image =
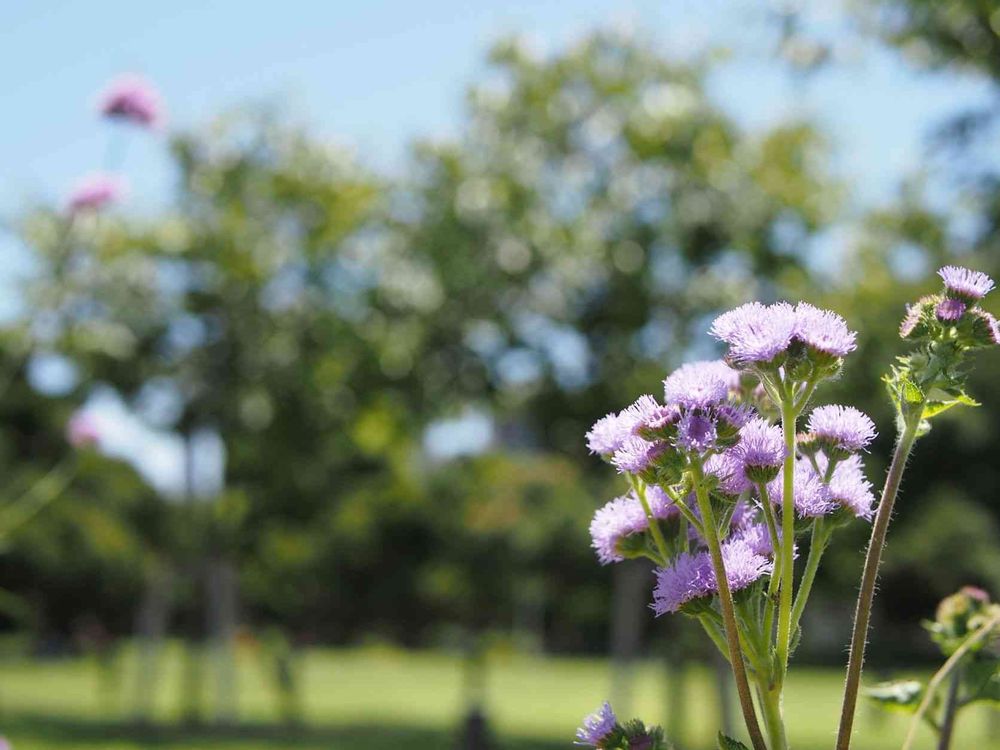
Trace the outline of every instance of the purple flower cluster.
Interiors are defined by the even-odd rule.
[[[727,359],[739,368],[770,364],[788,351],[793,341],[799,341],[811,351],[833,357],[842,357],[856,348],[856,333],[850,330],[842,317],[833,312],[802,302],[794,307],[785,301],[763,306],[760,302],[752,302],[720,315],[713,323],[710,330],[711,334],[728,345]]]
[[[618,724],[617,719],[609,703],[605,701],[598,710],[584,718],[582,725],[576,732],[576,740],[574,744],[599,748],[616,731]]]
[[[657,570],[652,608],[657,616],[679,611],[683,605],[693,600],[717,593],[718,584],[708,551],[692,553],[682,553],[676,557],[671,565]],[[773,562],[743,536],[734,536],[722,544],[722,554],[728,585],[733,592],[742,590],[773,571]]]
[[[162,124],[164,117],[164,109],[158,91],[142,77],[134,74],[124,74],[112,81],[100,96],[99,111],[106,117],[118,119],[148,128],[156,128]]]
[[[729,394],[738,384],[739,374],[720,360],[685,364],[664,380],[665,403],[661,404],[652,396],[645,394],[621,412],[609,414],[596,422],[586,436],[589,451],[607,457],[620,472],[640,474],[648,469],[665,453],[672,448],[687,453],[705,453],[716,446],[720,433],[735,433],[750,419],[753,410],[728,402]]]
[[[949,328],[960,323],[971,316],[973,345],[1000,344],[1000,324],[994,316],[978,306],[978,302],[995,287],[994,281],[985,273],[957,266],[946,266],[937,271],[945,286],[943,295],[927,295],[912,305],[908,305],[906,315],[901,323],[899,331],[902,338],[918,338],[922,336],[937,334],[941,329],[937,322]]]
[[[807,426],[810,435],[817,440],[824,449],[848,452],[854,452],[865,449],[877,435],[874,423],[868,416],[854,407],[838,405],[829,405],[815,408],[810,415]]]
[[[648,520],[640,501],[633,491],[629,494],[613,499],[597,510],[590,525],[592,547],[596,550],[599,562],[604,565],[625,560],[619,550],[619,543],[627,537],[644,532],[649,528]],[[651,486],[646,489],[646,497],[652,516],[657,519],[667,519],[678,515],[679,511],[663,490],[655,486]]]
[[[798,458],[794,464],[793,499],[796,514],[802,518],[817,518],[831,514],[843,507],[855,516],[867,520],[872,517],[874,502],[871,483],[864,477],[860,457],[854,456],[836,463],[828,482],[823,481],[829,461],[820,453],[816,458],[819,473],[808,458]],[[783,469],[767,488],[771,502],[779,505],[783,503]]]

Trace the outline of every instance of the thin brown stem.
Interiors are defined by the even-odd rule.
[[[893,507],[900,485],[907,458],[915,441],[920,420],[921,409],[915,409],[905,421],[894,452],[873,527],[867,552],[855,614],[836,749],[849,750],[858,696],[871,611],[882,552],[884,547]]]

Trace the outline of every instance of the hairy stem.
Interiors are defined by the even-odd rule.
[[[647,519],[648,526],[661,557],[661,564],[666,565],[670,558],[667,545],[657,520],[652,513],[646,497],[645,486],[637,479],[633,475],[629,475],[631,483],[636,494],[639,499]]]
[[[822,517],[814,522],[811,539],[810,549],[803,574],[795,600],[792,612],[792,632],[798,628],[801,617],[809,597],[822,556],[830,539],[831,531]]]
[[[781,527],[781,577],[779,595],[778,629],[776,636],[777,679],[780,686],[787,670],[791,637],[791,623],[794,565],[794,475],[796,424],[796,412],[790,396],[781,404],[782,426],[786,452],[783,470],[783,485]]]
[[[705,488],[704,477],[701,466],[695,462],[692,468],[696,498],[703,521],[704,535],[709,551],[717,584],[730,660],[735,680],[745,724],[749,733],[754,750],[767,750],[756,715],[739,640],[739,633],[731,591],[729,587],[713,509]]]
[[[849,750],[862,670],[872,605],[881,557],[894,504],[900,485],[907,458],[915,441],[920,420],[921,409],[914,409],[912,414],[905,420],[896,445],[874,523],[867,552],[855,614],[836,749]]]
[[[769,744],[772,750],[787,750],[787,741],[780,708],[781,696],[780,689],[769,688],[767,681],[763,675],[758,680],[758,696],[764,718],[765,728],[768,734]]]
[[[992,618],[967,638],[934,675],[928,683],[924,696],[916,712],[912,718],[907,735],[901,750],[909,750],[915,738],[917,730],[924,715],[927,711],[937,691],[944,680],[960,663],[962,659],[974,645],[980,642],[1000,623],[1000,614]],[[945,731],[942,726],[942,737]]]

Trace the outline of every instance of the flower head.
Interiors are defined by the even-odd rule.
[[[796,309],[784,301],[766,306],[758,302],[750,302],[717,317],[711,326],[710,334],[729,345],[727,356],[728,360],[741,367],[770,362],[786,351],[796,331]]]
[[[877,435],[873,421],[861,411],[853,407],[837,405],[828,405],[815,408],[810,415],[807,427],[809,431],[824,447],[846,452],[854,452],[866,448]]]
[[[874,512],[875,497],[872,491],[872,484],[865,478],[860,457],[852,456],[847,459],[837,463],[828,484],[828,495],[830,500],[847,509],[855,516],[870,521]],[[818,464],[824,472],[827,465],[825,457],[819,455]]]
[[[687,602],[718,592],[718,584],[708,552],[680,553],[670,566],[656,570],[657,584],[654,590],[653,608],[656,615],[677,611]],[[773,571],[773,563],[763,555],[756,552],[745,539],[739,536],[735,536],[722,543],[722,555],[728,584],[731,591],[741,590]]]
[[[663,441],[648,441],[635,435],[625,439],[613,455],[612,462],[620,473],[627,473],[639,474],[652,467],[653,463],[668,449],[668,444]]]
[[[943,322],[954,322],[960,320],[967,308],[967,304],[960,299],[950,297],[946,297],[937,304],[935,308],[935,314],[937,318]]]
[[[641,503],[634,493],[613,499],[597,510],[590,525],[592,547],[596,550],[599,562],[604,565],[625,560],[619,549],[619,543],[627,537],[644,532],[649,528],[648,520]],[[658,519],[667,519],[680,513],[677,508],[661,489],[651,485],[646,491],[646,498],[653,516]]]
[[[979,308],[973,308],[971,311],[975,318],[974,326],[977,337],[985,344],[1000,345],[1000,323],[995,316],[988,312]]]
[[[715,580],[710,559],[707,552],[691,553],[683,552],[677,556],[669,567],[657,569],[652,608],[657,616],[667,613],[677,612],[685,603],[712,593],[715,587]]]
[[[806,302],[799,302],[795,308],[795,329],[794,336],[808,347],[821,353],[835,357],[842,357],[856,349],[856,333],[848,328],[845,320],[835,312],[818,308]]]
[[[71,193],[68,202],[68,209],[71,214],[76,214],[86,211],[98,211],[113,203],[118,201],[124,196],[126,189],[126,183],[124,179],[118,176],[101,173],[95,173],[85,177],[78,182]]]
[[[665,403],[693,409],[702,409],[725,402],[730,390],[738,386],[739,376],[737,372],[720,360],[689,363],[681,366],[665,379],[664,384]]]
[[[719,453],[714,453],[706,459],[703,466],[705,474],[716,478],[719,488],[723,493],[736,496],[747,490],[751,489],[752,485],[747,479],[740,460],[732,448]]]
[[[968,302],[974,302],[980,300],[994,288],[994,281],[984,273],[957,266],[945,266],[938,271],[939,276],[943,279],[947,295]]]
[[[757,523],[752,523],[740,529],[734,534],[734,538],[743,540],[749,547],[753,553],[765,557],[773,557],[774,551],[771,539],[770,534],[765,524]]]
[[[766,482],[772,480],[782,464],[786,453],[781,428],[758,417],[749,421],[740,431],[740,440],[732,450],[734,456],[739,462],[745,477],[752,482]]]
[[[675,405],[660,405],[653,396],[643,395],[621,413],[621,418],[632,425],[632,433],[648,439],[653,439],[663,435],[664,431],[679,419],[679,408]]]
[[[151,84],[142,77],[134,74],[124,74],[113,80],[100,96],[99,111],[106,117],[120,119],[146,128],[155,128],[162,124],[164,116],[164,110],[159,93]]]
[[[614,733],[618,725],[616,717],[609,703],[605,701],[598,710],[584,718],[582,725],[577,729],[575,745],[586,745],[598,748]]]
[[[611,413],[598,420],[586,434],[588,448],[592,453],[607,456],[614,454],[621,446],[624,441],[632,434],[634,423],[629,417],[620,413]]]
[[[793,500],[796,513],[803,518],[813,518],[831,514],[838,506],[830,496],[829,488],[825,485],[808,460],[800,458],[796,460],[794,467],[794,496]],[[769,497],[774,504],[784,503],[783,490],[783,478],[784,468],[767,487]]]
[[[710,416],[697,413],[688,413],[682,416],[678,425],[677,444],[680,449],[687,452],[703,453],[714,447],[718,436],[716,423]]]

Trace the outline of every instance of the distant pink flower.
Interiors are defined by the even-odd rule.
[[[81,448],[96,447],[100,441],[100,433],[93,418],[82,412],[77,412],[69,420],[66,431],[68,442],[75,448]],[[0,750],[5,750],[1,744]]]
[[[95,173],[85,177],[79,181],[71,193],[68,203],[70,213],[75,214],[86,211],[98,211],[113,203],[118,201],[124,196],[126,189],[126,183],[124,179],[118,176],[102,173]]]
[[[12,750],[12,744],[4,737],[0,735],[0,750]]]
[[[162,125],[165,112],[159,92],[144,78],[135,74],[123,74],[112,81],[100,96],[99,109],[102,115],[110,118],[119,119],[144,127],[154,129]]]

